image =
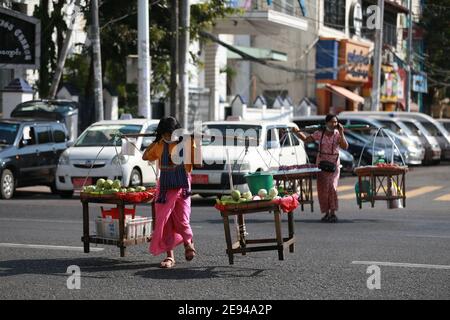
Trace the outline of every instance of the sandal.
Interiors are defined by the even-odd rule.
[[[332,215],[329,219],[328,221],[332,223],[336,223],[338,220],[337,216],[336,215]]]
[[[173,268],[175,266],[175,262],[174,258],[170,257],[166,257],[162,262],[161,261],[160,268],[164,268],[166,269]]]
[[[194,247],[193,243],[192,243],[185,245],[185,257],[187,261],[191,261],[195,256],[196,255],[196,251]]]

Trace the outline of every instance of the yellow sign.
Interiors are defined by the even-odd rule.
[[[364,83],[369,81],[369,71],[370,65],[369,50],[369,46],[361,43],[346,39],[340,41],[339,56],[339,61],[340,65],[345,65],[345,67],[341,68],[339,72],[339,80],[343,81],[360,82]]]

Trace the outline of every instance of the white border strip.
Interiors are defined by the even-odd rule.
[[[365,265],[389,266],[394,267],[403,267],[416,268],[420,268],[437,269],[450,270],[450,265],[436,265],[422,264],[402,263],[387,262],[367,261],[352,261],[352,264]]]
[[[45,245],[25,244],[4,243],[0,243],[0,247],[7,248],[14,248],[35,249],[54,250],[71,251],[75,251],[84,252],[84,247],[66,246]],[[104,248],[100,248],[92,247],[91,246],[90,251],[95,252],[99,252],[104,250]]]

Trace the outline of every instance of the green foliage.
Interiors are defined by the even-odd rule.
[[[119,91],[119,111],[137,115],[137,85],[126,84],[126,59],[128,55],[137,54],[137,1],[109,0],[104,0],[100,2],[99,12],[103,81]],[[170,29],[170,0],[150,0],[150,47],[152,74],[151,93],[153,97],[165,97],[169,91],[170,75],[170,44],[172,35]],[[57,0],[42,0],[35,14],[42,22],[42,54],[40,93],[45,96],[51,83],[51,78],[57,62],[57,54],[62,46],[63,35],[68,28],[61,19],[62,15],[61,10],[54,12],[49,16],[46,10],[49,1],[53,1],[59,9],[65,1]],[[237,11],[226,7],[227,0],[211,0],[191,6],[191,21],[190,31],[191,41],[199,39],[198,30],[211,28],[216,20]],[[93,71],[90,62],[90,48],[84,47],[83,54],[73,56],[66,61],[64,80],[73,82],[81,91],[89,85],[89,73]],[[88,33],[91,19],[90,6],[90,1],[82,1],[81,13],[85,15],[86,29]],[[194,62],[200,64],[197,52],[190,52]],[[57,30],[56,42],[52,41],[51,35]]]
[[[425,29],[425,36],[424,40],[425,46],[425,51],[426,55],[425,60],[426,71],[432,79],[437,82],[431,84],[438,89],[445,90],[450,82],[450,60],[447,55],[450,51],[450,0],[434,0],[425,2],[422,18],[420,24]],[[446,89],[448,95],[450,90]]]

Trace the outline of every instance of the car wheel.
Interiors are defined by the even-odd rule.
[[[53,183],[49,185],[50,189],[51,189],[51,193],[54,194],[58,194],[58,191],[56,187],[56,181],[53,182]]]
[[[11,199],[13,196],[15,188],[15,179],[13,173],[8,169],[4,169],[1,175],[0,186],[0,198],[5,199]]]
[[[129,182],[130,187],[141,186],[142,184],[142,177],[140,172],[138,169],[134,168],[131,173],[130,178],[130,184]]]
[[[69,199],[73,197],[74,191],[58,191],[59,196],[64,199]]]

